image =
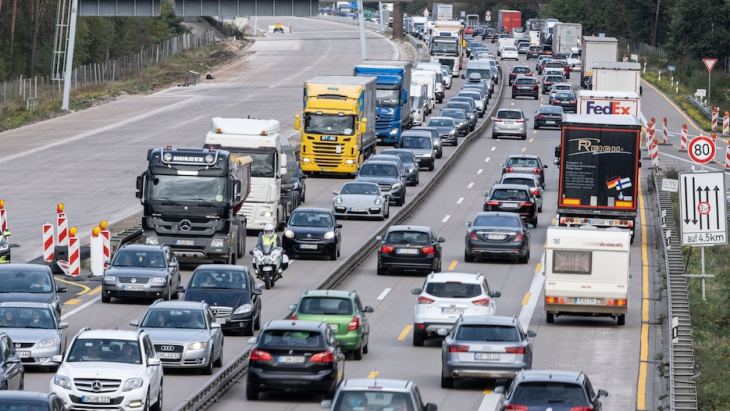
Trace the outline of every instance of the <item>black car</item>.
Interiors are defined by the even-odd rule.
[[[345,356],[341,349],[333,332],[325,321],[278,320],[267,322],[257,338],[252,338],[248,341],[256,344],[250,351],[247,376],[246,394],[247,400],[257,400],[261,392],[273,390],[297,390],[309,392],[320,391],[329,399],[333,398],[344,376]]]
[[[414,156],[412,151],[407,149],[385,149],[380,153],[384,155],[394,155],[399,157],[403,166],[407,184],[415,186],[419,184],[420,180],[420,176],[418,160]]]
[[[441,271],[442,259],[441,243],[446,240],[442,237],[438,237],[430,227],[422,226],[394,225],[389,228],[384,236],[376,237],[380,242],[380,247],[378,251],[377,275],[385,275],[391,271],[418,272],[428,273]]]
[[[250,336],[261,327],[262,291],[247,267],[236,265],[210,264],[204,264],[197,267],[193,272],[189,281],[187,288],[180,288],[184,293],[183,301],[205,301],[210,307],[218,322],[224,331],[238,331]]]
[[[126,243],[115,253],[110,265],[104,273],[102,280],[101,299],[103,303],[110,303],[112,297],[123,298],[161,298],[168,300],[178,297],[179,293],[178,288],[181,284],[181,274],[178,261],[170,246],[163,244],[157,245]]]
[[[528,186],[511,184],[495,184],[490,192],[485,194],[485,199],[483,211],[500,211],[517,213],[530,224],[536,227],[538,220],[538,207],[532,192]]]
[[[360,167],[356,181],[376,182],[380,188],[381,192],[388,195],[391,202],[395,203],[396,207],[404,205],[406,194],[406,180],[401,170],[390,161],[374,160],[368,160]]]
[[[500,405],[500,410],[535,409],[572,410],[583,410],[602,411],[601,397],[609,396],[607,391],[600,389],[595,391],[589,379],[583,372],[575,371],[551,370],[522,370],[517,373],[509,388],[505,391],[503,386],[495,387],[495,393],[504,393]]]
[[[0,264],[0,302],[38,302],[51,304],[59,316],[61,315],[61,305],[58,293],[66,292],[67,288],[57,284],[49,266],[44,264],[32,264]]]
[[[0,391],[0,403],[3,410],[36,411],[63,411],[65,407],[63,400],[54,393],[39,392],[31,391]]]
[[[0,360],[0,390],[24,390],[24,368],[21,362],[21,358],[17,354],[15,346],[9,336],[4,332],[0,332]]]
[[[463,109],[466,113],[470,132],[475,130],[476,125],[478,118],[478,113],[474,110],[474,106],[473,101],[471,103],[464,101],[450,101],[454,99],[452,98],[444,107],[444,109],[454,108],[458,108]]]
[[[283,236],[282,245],[285,251],[290,257],[301,256],[323,256],[332,260],[336,260],[340,253],[342,224],[338,223],[330,209],[322,208],[307,208],[299,207],[292,213]],[[386,163],[397,170],[397,166],[391,162]]]
[[[495,30],[492,28],[485,28],[483,33],[482,34],[482,40],[490,39],[491,40],[495,34]]]
[[[439,116],[442,117],[449,117],[454,119],[456,126],[457,134],[460,136],[466,136],[469,132],[470,127],[468,117],[465,109],[449,109],[445,108],[440,111]]]
[[[516,78],[520,75],[528,76],[532,76],[532,71],[528,66],[524,65],[515,65],[510,72],[508,80],[509,81],[508,85],[512,85]]]
[[[526,56],[527,61],[531,58],[537,58],[541,55],[542,51],[542,50],[541,46],[534,45],[530,45],[527,51]]]
[[[565,112],[573,112],[577,113],[577,97],[575,93],[570,91],[562,92],[562,91],[555,94],[552,101],[552,105],[558,106],[562,107]]]
[[[536,101],[539,97],[539,84],[535,78],[523,75],[519,75],[512,84],[512,99],[521,96],[526,96],[534,98]]]
[[[562,107],[558,106],[545,105],[540,107],[540,108],[536,113],[534,120],[534,129],[536,130],[542,127],[556,127],[560,128],[564,117],[564,111]]]
[[[492,256],[517,258],[519,262],[525,264],[529,261],[530,253],[530,234],[526,225],[519,215],[509,212],[496,212],[491,211],[478,213],[472,222],[467,223],[467,230],[465,238],[465,249],[464,258],[466,262],[474,262],[476,257],[488,257]]]

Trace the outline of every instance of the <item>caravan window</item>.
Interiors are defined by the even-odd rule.
[[[570,274],[591,274],[592,258],[592,252],[586,251],[571,251],[553,250],[553,273]]]

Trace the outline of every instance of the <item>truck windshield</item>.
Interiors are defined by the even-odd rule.
[[[400,93],[398,89],[376,89],[376,105],[379,107],[399,107],[399,95]]]
[[[228,200],[227,183],[226,177],[211,177],[191,176],[169,175],[154,175],[149,184],[147,198],[151,200],[197,201],[202,200],[208,202],[224,202]]]
[[[307,116],[306,121],[305,132],[315,134],[338,135],[353,135],[355,122],[354,116],[325,115],[315,115],[311,114]]]
[[[454,37],[454,40],[448,41],[436,41],[433,43],[431,51],[434,53],[451,54],[457,55],[458,51],[458,39]]]
[[[268,152],[264,153],[258,152],[243,152],[241,153],[252,157],[251,170],[251,177],[274,178],[274,152]]]

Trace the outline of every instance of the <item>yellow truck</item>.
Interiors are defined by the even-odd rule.
[[[376,77],[362,76],[319,76],[304,83],[303,100],[303,113],[295,115],[295,129],[301,131],[300,162],[301,170],[307,174],[320,173],[334,173],[355,174],[363,162],[374,153],[377,140],[375,128],[376,93]]]

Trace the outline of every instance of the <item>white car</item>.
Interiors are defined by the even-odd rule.
[[[501,60],[510,59],[518,60],[519,56],[519,54],[517,48],[513,46],[505,46],[502,51],[501,54]]]
[[[162,386],[163,368],[148,334],[141,330],[92,330],[87,328],[81,330],[75,337],[66,353],[65,358],[59,355],[53,357],[53,361],[61,364],[50,383],[50,390],[62,399],[67,409],[116,409],[129,410],[162,409],[163,391]]]
[[[346,182],[340,190],[332,193],[336,195],[333,200],[333,210],[335,217],[339,218],[346,217],[374,218],[381,220],[389,217],[389,197],[381,192],[378,184],[371,182],[356,182]]]
[[[497,305],[493,299],[501,296],[500,292],[491,290],[486,279],[482,274],[450,272],[441,272],[428,274],[422,288],[413,288],[411,293],[418,296],[413,315],[413,346],[423,346],[425,338],[438,336],[438,329],[445,329],[450,330],[460,315],[473,315],[488,316],[495,315]]]
[[[575,89],[571,83],[565,82],[563,83],[557,83],[553,85],[549,93],[548,98],[548,103],[551,104],[554,97],[558,92],[565,91],[571,91],[575,92]]]

